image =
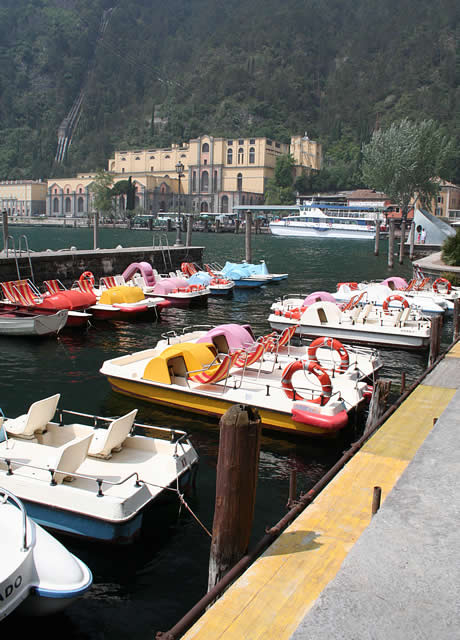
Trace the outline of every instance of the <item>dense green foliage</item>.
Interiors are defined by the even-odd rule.
[[[378,0],[257,0],[120,0],[112,9],[104,36],[97,38],[103,12],[111,7],[109,0],[0,0],[0,179],[57,176],[105,167],[114,149],[163,146],[208,133],[218,136],[267,136],[286,143],[292,134],[307,130],[310,137],[324,143],[325,167],[318,177],[302,177],[308,189],[361,186],[361,144],[368,142],[374,129],[408,117],[415,121],[434,118],[459,145],[459,3],[455,0],[428,1]],[[82,88],[85,93],[81,116],[64,166],[54,166],[58,128]],[[460,183],[460,162],[454,158],[443,177]]]
[[[456,235],[448,238],[444,242],[442,248],[442,258],[445,264],[451,266],[460,266],[460,229],[457,228]]]
[[[415,193],[419,196],[422,206],[430,208],[430,204],[439,191],[437,176],[443,173],[448,158],[451,154],[451,142],[433,120],[424,120],[418,124],[406,119],[391,125],[386,129],[380,129],[374,132],[369,143],[363,146],[363,158],[362,167],[363,179],[366,185],[378,191],[386,193],[393,203],[402,206],[403,215],[407,215],[410,203]]]

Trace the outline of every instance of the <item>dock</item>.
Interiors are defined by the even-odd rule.
[[[460,343],[456,341],[413,388],[390,416],[318,495],[266,550],[181,637],[185,640],[204,638],[208,640],[250,640],[371,639],[375,640],[435,638],[445,640],[457,637],[460,621],[459,606],[460,565],[458,561],[460,501],[457,488],[460,399]],[[374,487],[381,489],[381,507],[373,514]]]

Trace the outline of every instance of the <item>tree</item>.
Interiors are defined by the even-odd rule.
[[[406,220],[410,202],[414,196],[418,196],[422,204],[427,207],[439,190],[438,176],[442,173],[446,163],[452,152],[452,146],[440,127],[432,120],[425,120],[419,123],[412,122],[407,118],[397,123],[393,123],[388,129],[374,131],[371,141],[363,146],[362,176],[366,186],[385,193],[394,203],[402,207],[403,221]]]
[[[96,175],[96,177],[93,182],[90,189],[93,195],[94,208],[98,211],[107,214],[112,210],[113,203],[112,201],[113,195],[112,191],[113,179],[112,175],[103,170],[99,170]]]
[[[286,205],[295,203],[294,184],[294,160],[291,155],[286,154],[277,158],[274,173],[274,177],[267,181],[267,186],[265,192],[265,200],[266,204],[271,205],[275,204]]]

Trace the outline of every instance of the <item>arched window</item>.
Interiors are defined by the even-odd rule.
[[[232,164],[233,160],[233,152],[232,148],[228,148],[227,153],[227,164]]]
[[[65,213],[67,213],[71,212],[71,199],[70,197],[66,197],[65,200]]]
[[[192,191],[195,192],[196,192],[196,171],[193,171],[192,178]]]
[[[78,197],[77,202],[77,211],[78,213],[82,213],[84,209],[84,198],[82,197]]]
[[[209,145],[208,143],[204,143],[202,146],[202,152],[204,153],[208,153],[209,151]]]
[[[244,150],[241,146],[238,150],[238,164],[243,164],[244,160]]]
[[[253,147],[252,146],[249,150],[249,162],[250,164],[254,164],[255,162],[255,148]]]
[[[228,213],[228,197],[227,195],[223,195],[221,201],[221,212],[224,213]]]
[[[201,189],[203,192],[207,192],[209,189],[209,175],[207,171],[203,171],[202,175],[202,179],[201,183],[202,185]]]
[[[241,173],[238,173],[237,178],[237,189],[238,191],[242,191],[242,187],[243,177]]]
[[[209,211],[208,207],[208,203],[206,202],[202,202],[201,205],[201,212],[207,212]]]
[[[217,181],[218,175],[216,169],[213,174],[213,192],[216,192],[217,190]]]
[[[59,213],[59,198],[55,197],[53,200],[53,213]]]
[[[135,198],[135,207],[136,209],[140,208],[140,200],[139,196],[136,195]]]

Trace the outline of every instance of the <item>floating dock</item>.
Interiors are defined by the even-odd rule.
[[[460,498],[457,490],[460,399],[460,345],[458,341],[437,363],[378,430],[283,533],[195,624],[181,637],[185,640],[200,638],[211,640],[321,639],[370,638],[374,640],[435,638],[445,640],[457,637],[460,620],[458,604],[460,577],[458,557]],[[374,487],[380,487],[382,503],[376,514],[372,516]]]

